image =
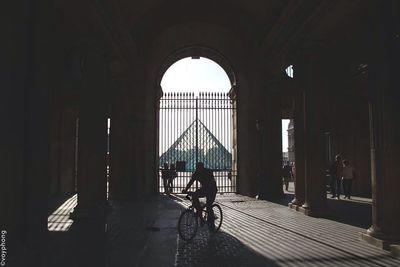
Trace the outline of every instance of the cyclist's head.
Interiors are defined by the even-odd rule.
[[[202,162],[197,162],[196,165],[196,170],[200,170],[204,169],[204,163]]]

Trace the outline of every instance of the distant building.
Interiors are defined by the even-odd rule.
[[[282,164],[285,164],[289,159],[288,154],[289,153],[285,151],[283,152],[282,153]]]
[[[295,161],[295,149],[294,130],[294,120],[292,119],[290,119],[290,123],[289,121],[287,132],[288,132],[288,159],[292,165]]]

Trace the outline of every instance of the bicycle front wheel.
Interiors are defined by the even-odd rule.
[[[193,210],[187,209],[180,216],[178,223],[178,232],[180,236],[183,240],[188,241],[192,240],[195,236],[197,232],[198,228],[198,222],[197,217]]]
[[[212,207],[212,211],[211,218],[208,218],[208,225],[211,232],[218,232],[222,224],[223,216],[221,207],[217,204],[214,204],[210,207]]]

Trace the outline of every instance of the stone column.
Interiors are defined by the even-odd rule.
[[[129,111],[129,103],[118,98],[120,101],[114,103],[111,114],[110,148],[110,199],[115,200],[124,200],[133,199],[135,194],[133,168],[134,160],[133,156],[134,152],[132,130],[130,119],[131,115],[131,111]]]
[[[0,196],[1,210],[0,228],[5,236],[7,252],[5,266],[23,266],[22,258],[28,258],[37,265],[42,266],[44,262],[47,234],[47,206],[50,170],[49,157],[49,140],[50,88],[51,70],[47,65],[54,54],[53,48],[49,44],[49,14],[45,3],[36,3],[32,6],[31,2],[9,3],[2,7],[8,26],[3,28],[3,34],[7,36],[1,44],[1,66],[0,79],[2,94],[0,106],[2,117],[2,130],[0,134],[0,146],[1,192]]]
[[[372,87],[372,95],[370,103],[371,166],[372,182],[372,225],[362,238],[387,249],[389,245],[400,241],[400,206],[398,202],[398,197],[400,185],[400,138],[400,128],[398,107],[400,99],[400,84],[397,72],[400,59],[400,44],[399,29],[395,28],[398,22],[398,3],[396,8],[396,3],[388,2],[377,3],[376,10],[377,14],[373,36],[371,36],[374,52],[369,69],[370,83]]]
[[[1,209],[0,230],[6,231],[7,245],[7,264],[12,265],[12,261],[16,260],[22,250],[24,235],[23,221],[24,217],[23,200],[23,184],[25,173],[25,141],[27,130],[26,120],[27,108],[26,98],[27,86],[26,82],[29,59],[28,51],[27,47],[32,45],[32,41],[27,36],[32,30],[27,23],[27,14],[26,10],[28,7],[16,2],[8,2],[13,7],[5,8],[10,16],[5,18],[7,22],[7,27],[3,27],[3,33],[6,37],[0,44],[0,54],[2,59],[0,62],[1,69],[0,74],[0,85],[2,89],[2,96],[0,99],[0,111],[2,115],[2,129],[0,132],[0,165],[1,173],[0,177],[1,187],[0,201],[1,205]]]
[[[60,190],[62,194],[75,193],[75,149],[76,126],[77,112],[74,106],[67,106],[65,110],[62,122],[60,135],[61,141],[61,147],[62,155],[60,165]]]
[[[292,208],[297,209],[303,205],[305,200],[305,165],[304,142],[305,138],[304,133],[304,96],[302,91],[298,91],[295,93],[294,110],[294,129],[295,151],[295,195],[293,201],[288,205]]]
[[[323,68],[323,61],[318,52],[319,46],[313,45],[305,48],[302,55],[302,59],[298,66],[297,71],[303,91],[304,115],[304,155],[305,177],[305,197],[302,209],[306,215],[317,216],[323,212],[326,204],[326,196],[324,150],[324,131],[323,127],[324,95],[324,90],[325,84]]]
[[[261,118],[260,113],[255,111],[254,100],[251,95],[249,87],[241,86],[238,91],[237,111],[237,150],[238,178],[237,183],[238,189],[238,193],[253,197],[260,193],[259,188],[262,180],[260,179],[261,170],[260,172],[261,158],[261,133],[264,123]]]
[[[382,86],[379,86],[381,91],[380,99],[375,103],[370,103],[371,141],[371,163],[372,185],[372,198],[373,202],[372,209],[372,225],[368,230],[368,235],[383,241],[382,246],[386,246],[385,241],[391,241],[400,242],[400,206],[394,203],[398,203],[398,190],[400,187],[399,174],[400,176],[400,168],[398,162],[400,161],[399,152],[400,146],[398,137],[400,136],[400,129],[398,121],[398,105],[399,97]],[[400,86],[399,82],[396,86]]]
[[[63,103],[59,103],[61,109],[54,110],[55,113],[52,124],[52,156],[51,162],[52,166],[51,194],[67,194],[75,192],[75,138],[77,111],[75,107]]]
[[[107,134],[107,75],[104,51],[97,47],[87,47],[84,68],[82,92],[81,91],[79,106],[79,135],[78,158],[78,204],[73,215],[85,217],[93,215],[97,212],[102,213],[102,209],[106,203],[106,156]]]
[[[21,94],[21,88],[24,92],[17,101],[23,103],[24,117],[21,122],[13,122],[9,127],[10,132],[14,131],[12,124],[24,124],[22,141],[23,147],[22,183],[17,182],[15,189],[17,193],[16,200],[17,208],[22,201],[22,210],[17,210],[17,216],[23,219],[20,225],[22,233],[22,241],[25,247],[20,258],[27,258],[39,265],[44,264],[46,255],[47,234],[48,199],[50,176],[50,123],[51,103],[50,98],[53,87],[56,68],[54,64],[55,49],[52,45],[50,37],[53,33],[51,21],[54,11],[46,0],[33,6],[29,5],[25,7],[17,6],[16,15],[26,7],[27,18],[21,19],[20,23],[27,23],[27,28],[18,34],[25,35],[26,38],[22,45],[25,51],[19,51],[20,46],[13,55],[21,53],[26,57],[26,71],[21,72],[27,76],[20,76],[20,72],[12,73],[14,78],[24,81],[23,87],[16,90]],[[13,47],[7,51],[15,51]],[[15,65],[14,60],[9,66]],[[17,151],[21,147],[17,145]],[[11,240],[12,236],[6,237]],[[17,132],[17,137],[21,134]],[[18,127],[17,131],[22,129]],[[14,205],[10,203],[11,208]],[[20,114],[18,110],[17,116]]]
[[[262,112],[262,120],[259,126],[260,135],[261,161],[260,193],[259,198],[261,199],[276,200],[283,198],[283,189],[281,172],[282,162],[282,136],[281,113],[281,95],[278,89],[279,84],[273,83],[269,84],[268,92],[263,99],[264,101],[264,109]]]

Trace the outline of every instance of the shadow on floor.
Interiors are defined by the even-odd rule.
[[[83,220],[79,222],[74,222],[71,227],[67,232],[49,232],[49,243],[47,256],[48,254],[47,266],[69,267],[78,266],[105,266],[106,248],[106,242],[105,223],[104,219],[98,218],[95,220]]]
[[[349,201],[343,200],[327,199],[327,209],[328,213],[324,217],[328,219],[366,229],[370,227],[372,222],[372,207],[371,203],[358,201]]]
[[[147,199],[124,203],[114,203],[112,211],[104,218],[99,217],[91,219],[76,220],[66,232],[49,232],[49,236],[47,266],[71,267],[78,266],[116,266],[120,267],[137,266],[248,266],[279,266],[251,250],[232,235],[222,232],[211,235],[206,227],[201,228],[193,242],[187,243],[179,239],[176,227],[182,206],[164,195]]]
[[[176,258],[176,266],[228,266],[232,267],[239,266],[253,266],[274,267],[279,265],[250,249],[240,241],[231,235],[224,232],[219,232],[215,234],[209,233],[206,227],[202,227],[193,241],[187,242],[180,240],[178,242],[178,248]]]
[[[339,200],[328,198],[327,197],[326,204],[327,202],[326,213],[323,217],[327,219],[351,225],[362,228],[370,228],[372,221],[372,207],[371,202],[367,201],[362,201],[357,199],[347,200],[341,199]],[[294,192],[290,191],[285,191],[282,199],[271,201],[271,202],[285,206],[287,206],[293,200],[294,196]],[[327,195],[330,196],[330,194]]]
[[[290,202],[294,199],[294,192],[290,191],[284,191],[283,197],[277,200],[268,200],[274,203],[282,205],[287,207]]]

